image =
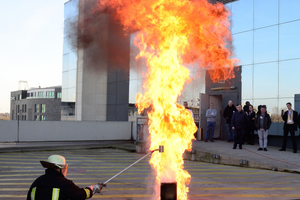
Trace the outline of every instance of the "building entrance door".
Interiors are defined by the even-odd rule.
[[[214,134],[214,138],[219,138],[221,137],[222,129],[222,115],[223,111],[222,106],[222,95],[211,95],[200,93],[199,96],[199,135],[198,139],[200,140],[204,140],[205,139],[205,135],[207,128],[207,123],[206,112],[210,107],[210,103],[214,103],[214,109],[218,110],[217,111],[216,124]]]

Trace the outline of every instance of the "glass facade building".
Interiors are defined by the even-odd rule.
[[[248,101],[256,107],[259,105],[267,105],[268,112],[271,113],[273,122],[282,122],[280,115],[282,109],[286,109],[286,102],[294,103],[295,94],[300,94],[300,81],[299,77],[300,71],[300,13],[298,9],[300,6],[300,1],[296,0],[240,0],[225,5],[231,12],[231,28],[233,39],[233,49],[242,66],[242,103]],[[277,133],[272,133],[275,135],[282,135],[282,131],[279,127],[279,123],[273,125],[278,126]]]
[[[62,110],[61,114],[62,116],[62,120],[74,120],[75,112],[76,90],[76,86],[77,64],[77,50],[73,49],[69,41],[70,27],[69,26],[78,19],[79,12],[78,8],[79,0],[71,0],[66,2],[64,6],[64,31],[63,54],[62,77]]]
[[[273,122],[281,122],[280,114],[281,110],[286,108],[286,102],[294,103],[295,94],[300,94],[300,79],[298,78],[300,71],[300,13],[298,9],[300,6],[300,0],[238,0],[226,3],[230,1],[222,1],[232,14],[230,18],[231,22],[231,29],[233,38],[232,45],[235,57],[239,59],[242,67],[242,103],[249,101],[256,107],[262,104],[267,106],[267,110],[272,116]],[[81,87],[76,85],[76,79],[78,75],[77,57],[78,59],[77,51],[73,49],[68,41],[70,22],[77,20],[79,15],[78,6],[80,0],[71,0],[65,3],[65,26],[63,50],[62,85],[62,120],[75,120],[75,110],[76,90]],[[133,43],[136,34],[131,34],[130,41],[129,104],[129,116],[137,115],[135,105],[135,98],[137,93],[142,92],[142,86],[147,68],[143,59],[137,60],[135,58],[139,52],[137,48]],[[190,76],[192,81],[186,84],[177,102],[181,104],[186,100],[191,107],[197,108],[199,93],[205,93],[205,83],[206,71],[197,67],[190,66]],[[99,86],[107,89],[100,92],[98,96],[103,96],[104,100],[101,104],[115,104],[115,101],[110,100],[112,90],[108,83],[112,82],[108,76],[108,81],[105,80],[105,73],[102,72],[103,78],[97,78],[103,80]],[[90,105],[89,101],[82,98],[84,97],[92,99],[91,95],[94,93],[91,89],[90,93],[83,96],[80,101],[76,102],[79,105]],[[108,116],[109,110],[103,108],[101,112],[97,112],[95,115],[103,114]],[[278,131],[272,134],[282,135],[282,131],[278,124]],[[96,72],[90,72],[87,77],[91,77]],[[95,83],[86,88],[92,89],[92,85],[99,85]],[[80,113],[88,109],[82,107]],[[92,82],[85,79],[81,82]],[[77,91],[77,97],[81,93]],[[108,118],[103,117],[103,121]],[[87,67],[81,68],[87,70]],[[100,105],[95,104],[95,107]],[[81,88],[80,91],[85,89]]]

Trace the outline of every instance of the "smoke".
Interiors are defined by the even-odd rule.
[[[85,63],[84,66],[91,67],[91,66],[99,68],[107,67],[112,70],[124,68],[129,71],[130,38],[130,31],[124,31],[123,25],[119,23],[113,15],[110,9],[101,5],[99,0],[89,0],[87,1],[79,1],[78,10],[79,8],[79,16],[66,22],[65,29],[67,36],[67,40],[73,51],[77,52],[82,52],[82,59]]]

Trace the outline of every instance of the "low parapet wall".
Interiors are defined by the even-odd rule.
[[[102,140],[131,140],[131,122],[114,122],[80,121],[19,121],[19,126],[17,121],[0,121],[0,142],[17,142],[15,141],[23,142],[46,141],[67,141]]]

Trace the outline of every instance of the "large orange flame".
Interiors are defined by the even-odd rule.
[[[211,69],[211,78],[215,81],[219,79],[228,79],[234,77],[233,70],[233,64],[236,60],[230,59],[231,53],[226,47],[231,40],[231,34],[229,28],[228,13],[223,4],[220,3],[213,5],[205,0],[100,0],[102,4],[109,7],[128,31],[140,31],[135,39],[135,45],[139,46],[140,52],[136,59],[141,57],[145,58],[147,62],[148,72],[146,76],[146,80],[143,85],[144,90],[144,94],[138,94],[136,98],[139,112],[151,106],[151,110],[148,114],[149,120],[149,128],[151,143],[150,150],[157,149],[159,145],[164,145],[166,151],[162,154],[156,153],[152,155],[150,162],[157,174],[156,178],[157,186],[162,182],[177,182],[177,191],[178,199],[183,200],[187,200],[188,186],[191,177],[188,172],[183,169],[183,154],[185,150],[191,150],[192,146],[193,134],[197,129],[190,113],[182,106],[176,103],[185,83],[189,80],[190,71],[184,65],[197,62],[199,67]]]

